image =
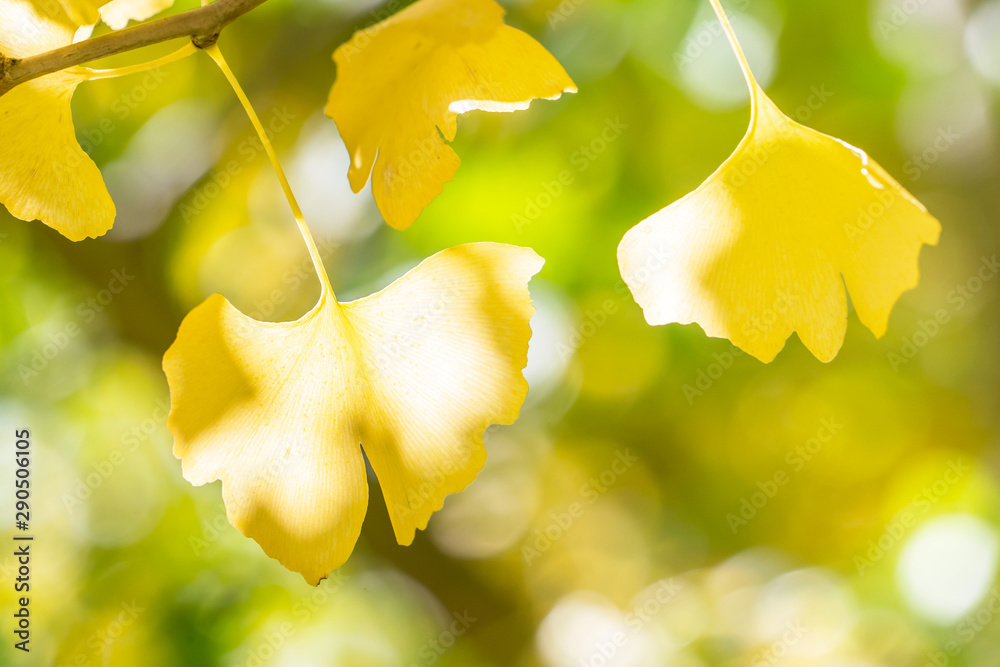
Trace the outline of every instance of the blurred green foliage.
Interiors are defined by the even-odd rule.
[[[691,326],[648,327],[617,274],[615,247],[628,228],[693,189],[733,151],[749,120],[744,83],[706,2],[691,0],[542,0],[508,5],[508,22],[533,34],[562,61],[581,91],[516,114],[471,113],[459,119],[457,176],[410,230],[398,233],[382,223],[369,194],[348,192],[346,152],[322,109],[336,73],[330,55],[340,42],[381,15],[377,6],[321,0],[272,0],[226,29],[220,43],[273,137],[322,248],[338,296],[363,297],[435,251],[472,240],[531,245],[548,263],[530,287],[539,309],[527,376],[533,388],[518,424],[487,431],[487,468],[467,491],[451,497],[411,548],[397,547],[377,488],[355,555],[316,590],[271,560],[227,523],[218,483],[195,489],[182,479],[165,424],[168,391],[158,363],[185,313],[214,291],[261,319],[287,320],[306,312],[319,292],[286,204],[237,100],[209,59],[197,54],[161,72],[83,85],[73,101],[78,136],[104,171],[120,212],[114,230],[102,239],[73,244],[46,228],[0,215],[0,422],[33,429],[36,541],[33,662],[48,665],[546,665],[993,666],[1000,654],[1000,623],[992,622],[1000,504],[998,285],[987,268],[998,246],[997,56],[969,36],[1000,27],[998,2],[732,0],[728,3],[754,69],[776,102],[802,122],[865,149],[943,221],[942,244],[921,254],[922,284],[897,304],[886,337],[876,341],[852,313],[844,347],[832,364],[819,364],[794,338],[773,364],[764,365]],[[13,558],[0,556],[2,609],[13,608]],[[111,59],[114,66],[169,51],[163,46]],[[26,664],[5,640],[0,663]],[[132,277],[118,294],[109,289],[116,270]],[[818,89],[828,100],[809,106]]]

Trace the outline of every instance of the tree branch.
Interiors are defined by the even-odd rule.
[[[210,4],[171,16],[136,25],[122,30],[92,38],[33,56],[21,59],[8,58],[0,54],[0,96],[19,84],[58,71],[95,60],[178,38],[190,37],[196,46],[203,47],[214,43],[222,29],[235,19],[262,4],[267,0],[216,0]]]

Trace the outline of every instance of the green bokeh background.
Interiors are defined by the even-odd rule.
[[[383,16],[381,6],[318,0],[272,0],[226,29],[219,44],[267,125],[321,246],[334,289],[343,300],[371,293],[434,252],[468,241],[497,241],[533,247],[547,262],[530,287],[537,306],[528,375],[532,388],[518,423],[486,432],[487,466],[469,490],[451,497],[409,548],[396,546],[375,476],[362,536],[349,563],[316,589],[286,570],[227,524],[218,483],[195,489],[183,480],[165,425],[168,391],[159,363],[185,313],[215,291],[264,320],[293,320],[314,303],[318,290],[292,219],[244,113],[213,63],[201,53],[164,68],[160,77],[142,75],[81,85],[72,103],[78,136],[104,172],[120,212],[114,230],[104,238],[73,244],[46,227],[0,214],[0,424],[33,430],[33,642],[30,657],[11,649],[13,557],[0,555],[1,664],[92,665],[391,666],[395,665],[908,667],[1000,664],[1000,626],[991,607],[1000,535],[999,280],[975,281],[997,248],[1000,55],[975,37],[1000,33],[1000,3],[953,0],[731,0],[726,4],[761,82],[778,105],[812,127],[865,149],[942,220],[942,243],[921,253],[921,286],[901,298],[880,341],[851,314],[844,348],[829,365],[816,361],[796,338],[767,366],[690,326],[649,327],[619,278],[614,250],[627,229],[696,187],[732,152],[745,130],[749,113],[739,70],[705,0],[570,0],[508,3],[508,22],[534,35],[561,60],[581,91],[515,114],[470,113],[459,119],[457,176],[408,231],[383,224],[368,191],[352,196],[346,185],[347,153],[322,109],[336,73],[330,55],[351,33]],[[168,52],[176,44],[111,59],[110,67]],[[132,277],[119,295],[106,292],[115,270]],[[13,479],[12,457],[3,457],[2,479]]]

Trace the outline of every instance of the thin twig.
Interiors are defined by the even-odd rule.
[[[217,0],[209,4],[171,16],[140,24],[22,59],[6,58],[0,53],[0,96],[17,85],[41,76],[95,60],[178,38],[189,37],[199,49],[213,44],[223,28],[235,19],[262,4],[267,0]]]

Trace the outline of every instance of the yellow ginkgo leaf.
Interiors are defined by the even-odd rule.
[[[83,70],[74,67],[20,84],[0,97],[0,202],[16,217],[28,221],[38,219],[73,241],[103,235],[114,223],[115,209],[98,168],[77,142],[71,114],[71,99],[77,85],[87,78]],[[10,58],[24,58],[72,43],[74,33],[79,27],[58,4],[39,0],[0,0],[0,52]]]
[[[125,28],[130,21],[144,21],[172,6],[174,0],[112,0],[100,7],[99,14],[104,23],[116,31]]]
[[[503,8],[492,0],[420,0],[379,24],[359,32],[336,50],[337,77],[326,112],[336,123],[351,158],[348,178],[355,193],[361,191],[371,174],[374,198],[387,223],[399,229],[407,228],[453,177],[460,160],[447,143],[455,138],[458,114],[472,110],[509,111],[526,109],[534,98],[557,99],[563,92],[576,92],[575,85],[555,58],[528,35],[503,23]]]
[[[115,30],[119,30],[127,26],[130,21],[143,21],[168,8],[173,4],[173,0],[109,0],[62,0],[58,0],[69,19],[79,26],[87,26],[96,24],[101,19],[110,27]]]
[[[66,14],[71,21],[79,26],[95,25],[100,18],[99,9],[108,0],[58,0]],[[46,1],[45,5],[53,5],[54,3]]]
[[[398,543],[408,545],[449,493],[460,491],[474,479],[486,459],[481,437],[487,425],[514,421],[528,389],[520,370],[525,366],[532,307],[526,284],[543,262],[531,249],[479,242],[436,254],[381,292],[351,303],[338,303],[325,280],[319,303],[303,318],[289,323],[264,323],[248,318],[216,294],[188,314],[163,362],[171,393],[169,427],[175,438],[174,454],[181,459],[185,478],[196,486],[221,479],[229,521],[270,555],[314,585],[346,561],[354,548],[367,507],[368,491],[362,446],[378,478]]]
[[[711,0],[740,61],[752,95],[750,128],[734,154],[696,190],[628,231],[618,249],[621,273],[650,324],[698,322],[709,336],[724,337],[762,361],[771,362],[794,331],[810,351],[823,362],[834,358],[842,345],[848,323],[845,283],[860,320],[879,338],[884,334],[892,307],[903,292],[918,285],[918,255],[923,244],[935,245],[941,226],[918,201],[861,150],[796,123],[783,114],[756,84],[718,0]]]

